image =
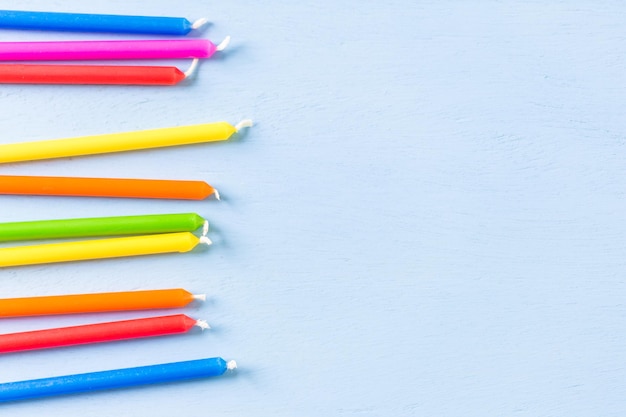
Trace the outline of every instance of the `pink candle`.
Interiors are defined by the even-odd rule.
[[[223,50],[227,45],[230,39],[228,36],[223,42],[217,45],[206,39],[176,40],[132,40],[110,41],[66,41],[44,42],[0,42],[0,60],[8,61],[37,60],[111,60],[134,59],[167,59],[190,58],[209,58],[217,51]]]

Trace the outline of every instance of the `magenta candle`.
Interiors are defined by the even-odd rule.
[[[0,42],[0,60],[6,61],[67,60],[112,60],[135,59],[168,59],[191,58],[209,58],[216,52],[224,49],[231,38],[227,37],[223,42],[217,45],[206,39],[172,40],[142,40],[98,41],[65,41],[43,42]]]

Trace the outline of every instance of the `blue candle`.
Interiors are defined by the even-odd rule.
[[[216,376],[224,374],[228,370],[236,369],[236,363],[232,361],[227,362],[221,357],[131,368],[39,379],[0,384],[0,402],[4,402],[93,391],[169,382]]]
[[[193,23],[184,18],[170,17],[134,16],[118,15],[41,12],[0,10],[0,28],[11,29],[51,30],[56,31],[126,33],[162,35],[187,35],[192,29],[196,29],[207,23],[207,19],[200,19]]]

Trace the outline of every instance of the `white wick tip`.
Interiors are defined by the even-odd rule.
[[[235,360],[231,360],[227,362],[227,370],[231,371],[237,369],[237,364]]]
[[[185,78],[188,78],[194,74],[198,66],[199,60],[198,58],[195,58],[192,62],[191,66],[184,72]]]
[[[208,245],[212,245],[212,241],[206,236],[201,236],[199,239],[199,243]]]
[[[202,237],[203,236],[207,236],[207,235],[209,231],[209,223],[206,219],[203,225]]]
[[[214,189],[214,193],[213,193],[215,197],[217,200],[221,200],[220,194],[218,190],[216,189]]]
[[[194,21],[191,27],[194,30],[196,30],[207,24],[210,21],[206,18],[201,18],[195,21]]]
[[[230,36],[226,36],[223,41],[219,44],[217,45],[216,50],[218,51],[222,51],[229,45],[231,38]]]
[[[237,132],[244,128],[249,128],[253,126],[253,121],[250,119],[246,119],[242,120],[234,126]]]
[[[203,302],[207,300],[207,295],[205,294],[195,294],[197,295],[192,295],[192,297],[194,300],[203,301]]]
[[[200,327],[203,331],[211,328],[207,321],[203,320],[197,320],[195,324],[196,326]]]

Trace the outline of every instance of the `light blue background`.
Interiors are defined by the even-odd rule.
[[[0,142],[4,143],[249,118],[259,122],[242,139],[229,143],[1,166],[1,174],[110,176],[205,179],[219,188],[225,201],[192,202],[14,197],[0,197],[2,221],[196,211],[212,221],[214,247],[196,253],[0,270],[0,290],[3,297],[175,287],[209,293],[209,302],[183,311],[209,321],[215,329],[201,334],[0,356],[0,380],[9,381],[216,356],[239,360],[236,377],[4,405],[0,413],[13,416],[223,416],[623,416],[625,379],[626,166],[626,89],[626,8],[621,1],[426,1],[262,2],[132,1],[34,1],[0,1],[1,8],[209,17],[214,23],[204,34],[215,41],[232,34],[232,47],[216,59],[204,62],[194,82],[171,88],[57,86],[0,86]],[[149,313],[116,314],[2,320],[0,330],[8,332],[144,316]],[[99,39],[109,36],[7,31],[0,33],[1,40]],[[185,70],[189,61],[173,62]]]

